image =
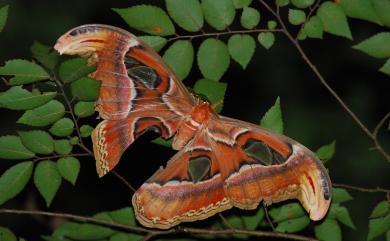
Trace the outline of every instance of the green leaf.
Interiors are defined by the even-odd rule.
[[[94,114],[95,112],[95,102],[87,102],[81,101],[75,104],[74,109],[75,115],[82,118],[90,116]]]
[[[225,72],[228,68],[230,63],[230,58],[228,49],[225,43],[219,40],[213,38],[209,38],[204,40],[200,46],[198,51],[197,58],[198,65],[201,72],[205,78],[217,81],[219,81]]]
[[[301,29],[298,34],[297,39],[301,41],[305,40],[307,37],[306,32]]]
[[[35,156],[35,154],[27,149],[22,143],[22,142],[20,138],[21,137],[8,135],[9,136],[1,136],[0,139],[0,158],[5,159],[27,159],[31,158]]]
[[[74,81],[83,77],[85,77],[90,73],[96,70],[96,66],[87,66],[87,59],[83,58],[74,58],[65,61],[60,65],[59,70],[59,75],[62,82],[67,83]]]
[[[206,79],[201,79],[196,82],[193,89],[196,93],[199,93],[205,95],[209,101],[213,104],[218,104],[214,110],[218,113],[222,110],[223,106],[223,101],[227,86],[227,85],[228,84]]]
[[[198,0],[188,0],[184,1],[180,0],[165,0],[167,10],[172,19],[182,28],[187,31],[191,32],[195,32],[199,31],[202,27],[204,22],[203,18],[203,14],[201,6]]]
[[[135,226],[136,224],[133,208],[131,207],[126,207],[116,210],[112,211],[108,213],[114,222],[130,226]]]
[[[338,2],[346,14],[347,16],[372,22],[377,24],[382,25],[382,24],[377,14],[371,1],[369,0],[342,0]]]
[[[236,9],[244,8],[249,6],[252,2],[252,0],[233,0],[233,3]]]
[[[275,102],[275,103],[265,114],[262,118],[260,124],[262,126],[266,128],[268,128],[280,133],[283,133],[284,130],[283,126],[283,122],[282,113],[280,105],[280,98],[278,97]]]
[[[276,28],[277,24],[277,22],[273,20],[271,20],[267,22],[267,25],[268,29],[273,30]]]
[[[382,23],[387,27],[390,27],[390,14],[389,16],[390,8],[390,1],[386,0],[371,0],[372,5],[373,4],[375,11],[381,22]]]
[[[47,161],[42,161],[38,163],[35,169],[34,174],[34,183],[40,193],[45,200],[47,207],[49,207],[53,199],[61,184],[61,176],[57,168],[56,163],[52,161],[46,160]]]
[[[386,232],[386,241],[390,241],[390,230]]]
[[[202,0],[202,7],[204,14],[206,20],[208,24],[217,30],[223,30],[227,28],[233,21],[235,16],[235,7],[232,1],[228,0]]]
[[[318,17],[320,18],[323,24],[324,30],[325,31],[332,34],[350,39],[351,40],[353,39],[352,36],[348,23],[347,18],[341,7],[334,3],[329,1],[325,1],[327,2],[322,3],[317,12]]]
[[[9,80],[9,85],[18,85],[31,83],[51,78],[46,71],[40,66],[32,62],[26,60],[19,59],[9,60],[4,66],[0,67],[0,75],[4,75],[15,76]]]
[[[74,129],[74,124],[72,120],[68,118],[65,117],[65,118],[60,119],[54,123],[52,127],[49,129],[50,133],[51,133],[56,136],[61,137],[69,136],[73,131]]]
[[[79,240],[96,240],[103,239],[107,238],[115,233],[112,229],[105,227],[93,224],[80,224],[78,228],[76,227],[70,232],[66,234],[66,236],[72,239]],[[99,219],[108,221],[112,221],[111,216],[110,218],[109,214],[103,212],[95,215],[92,217]]]
[[[172,146],[173,138],[167,140],[163,139],[165,138],[159,137],[157,138],[153,140],[152,139],[152,143],[158,144],[163,146],[171,148]]]
[[[276,0],[276,2],[279,7],[283,7],[288,5],[290,2],[290,0]]]
[[[171,67],[174,72],[179,79],[185,79],[188,75],[192,67],[194,56],[194,50],[191,41],[187,40],[178,40],[173,43],[165,52],[163,58],[167,64]]]
[[[7,21],[9,5],[6,5],[0,8],[0,32],[2,32],[5,26]]]
[[[0,226],[0,240],[3,241],[17,241],[17,238],[11,230],[7,228],[3,227]],[[0,19],[0,22],[2,20]],[[0,16],[1,19],[1,16],[0,14]],[[1,32],[1,28],[0,30]],[[1,12],[0,13],[1,14]]]
[[[376,205],[370,216],[370,218],[375,218],[382,217],[390,213],[390,205],[388,201],[382,201]]]
[[[353,200],[353,198],[348,192],[348,191],[342,188],[333,188],[333,195],[332,202],[335,203],[342,203],[348,201]]]
[[[374,35],[358,44],[353,46],[354,49],[357,49],[373,57],[380,58],[386,58],[390,57],[390,32],[383,32]]]
[[[386,62],[379,70],[379,71],[390,76],[390,58],[389,59],[388,58]]]
[[[74,157],[65,157],[57,160],[57,167],[59,172],[64,179],[68,181],[73,185],[75,185],[80,169],[80,164],[79,160]]]
[[[167,41],[165,38],[158,36],[140,36],[139,38],[143,41],[148,45],[151,47],[157,52],[159,51],[166,45]]]
[[[374,239],[374,238],[379,236],[390,230],[390,214],[387,215],[387,216],[379,218],[371,219],[369,222],[369,228],[368,237],[368,241]]]
[[[158,7],[149,5],[139,5],[128,8],[122,9],[112,9],[120,15],[131,28],[151,34],[155,35],[164,36],[175,34],[175,28],[172,22],[168,16],[165,11]]]
[[[80,128],[81,137],[89,137],[94,129],[92,126],[88,125],[82,125]]]
[[[345,225],[353,229],[356,229],[349,214],[348,208],[340,206],[336,208],[336,216],[337,220],[344,224]]]
[[[253,56],[255,49],[256,44],[255,41],[252,36],[248,35],[235,34],[230,37],[228,43],[228,49],[231,56],[233,60],[234,60],[241,65],[244,70],[248,64]]]
[[[50,154],[53,152],[54,148],[53,138],[47,132],[39,130],[34,130],[30,131],[22,131],[18,132],[19,135],[24,146],[28,148],[31,151],[37,154],[43,154],[45,155]]]
[[[252,29],[256,27],[259,24],[261,16],[258,10],[255,9],[250,7],[244,7],[243,10],[240,20],[242,26],[247,29]]]
[[[336,142],[335,140],[330,143],[319,148],[316,152],[317,157],[325,163],[332,158],[335,152],[335,148]]]
[[[310,224],[310,219],[306,216],[302,216],[302,217],[286,220],[279,223],[278,224],[275,230],[279,232],[286,232],[291,233],[298,232],[302,230]]]
[[[303,31],[307,34],[307,36],[311,38],[317,38],[322,39],[323,33],[323,25],[320,18],[317,16],[313,16],[305,23]]]
[[[293,219],[301,217],[305,215],[305,211],[303,210],[302,206],[297,203],[290,203],[277,208],[272,208],[270,211],[270,215],[272,218],[274,222],[279,222],[284,221],[289,219]]]
[[[110,237],[109,241],[126,241],[141,240],[143,236],[141,234],[133,233],[118,233],[120,232],[116,233]],[[173,239],[171,240],[177,241],[177,239]]]
[[[258,211],[253,215],[248,215],[242,216],[243,224],[244,224],[244,228],[248,230],[256,230],[261,221],[264,219],[265,215],[264,209],[262,208],[258,208]]]
[[[326,217],[325,221],[320,224],[315,226],[314,230],[315,232],[315,236],[319,239],[325,241],[341,241],[342,239],[342,234],[341,229],[339,225],[336,220],[327,218]]]
[[[43,66],[51,70],[53,70],[58,62],[59,58],[57,51],[53,51],[53,48],[44,45],[37,41],[34,41],[34,42],[30,49],[32,53],[34,58],[40,62]]]
[[[306,18],[306,15],[304,11],[300,10],[293,9],[289,9],[288,18],[289,22],[293,25],[299,25],[305,22]]]
[[[42,105],[46,103],[55,97],[57,93],[55,92],[46,92],[42,94],[38,94],[30,92],[22,88],[22,86],[14,86],[7,90],[7,91],[0,94],[0,108],[6,108],[14,110],[27,110],[35,108]]]
[[[63,104],[60,102],[56,100],[51,100],[51,101],[41,106],[31,110],[27,110],[18,120],[17,123],[22,124],[39,127],[46,126],[55,122],[64,116],[65,112],[65,108]]]
[[[68,155],[72,150],[73,146],[71,145],[69,140],[65,139],[60,139],[62,140],[55,140],[54,143],[54,148],[55,152],[61,155]]]
[[[101,83],[102,82],[86,77],[79,79],[71,83],[71,89],[72,95],[78,99],[78,100],[87,101],[94,101],[98,99],[99,95],[99,91]]]
[[[14,197],[22,191],[28,182],[31,176],[33,168],[33,161],[28,161],[26,162],[22,162],[15,165],[10,168],[3,173],[0,178],[0,205],[4,204],[5,202]]]
[[[80,224],[72,222],[66,222],[64,223],[63,223],[56,228],[52,235],[52,237],[58,238],[58,241],[62,240],[65,241],[70,241],[64,237],[70,232],[78,228]]]
[[[295,7],[300,8],[306,8],[314,4],[315,0],[291,0],[292,3]]]
[[[275,41],[275,37],[273,33],[269,32],[262,32],[261,34],[260,32],[257,38],[259,42],[263,47],[267,49],[271,48]]]
[[[69,142],[71,145],[75,145],[78,144],[79,140],[79,137],[76,136],[72,137],[69,141]]]

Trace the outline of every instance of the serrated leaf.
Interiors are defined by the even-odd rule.
[[[44,104],[54,98],[58,94],[55,92],[46,92],[42,94],[36,94],[22,88],[22,86],[14,86],[7,90],[7,91],[0,94],[0,108],[6,108],[14,110],[29,110],[35,108]]]
[[[351,217],[350,217],[348,209],[345,207],[339,206],[341,207],[337,207],[336,212],[336,216],[337,220],[344,224],[345,225],[353,229],[356,229],[355,226],[352,221]]]
[[[47,207],[50,205],[53,199],[61,184],[61,176],[57,168],[56,163],[52,161],[46,160],[47,161],[42,161],[38,163],[35,169],[34,174],[34,183],[40,193],[45,200]]]
[[[327,218],[325,221],[320,224],[315,226],[314,231],[315,231],[315,235],[318,239],[326,241],[341,241],[342,239],[342,234],[341,229],[339,225],[336,220]]]
[[[71,83],[71,92],[73,96],[74,98],[75,96],[78,100],[87,101],[94,101],[98,99],[99,95],[99,91],[101,83],[102,82],[87,77],[83,77],[83,78],[76,80]]]
[[[79,160],[74,157],[65,157],[57,160],[57,167],[59,172],[64,179],[68,181],[73,185],[75,185],[80,169],[80,164]]]
[[[60,139],[62,140],[55,140],[54,143],[54,151],[59,154],[62,155],[67,155],[71,152],[73,147],[70,143],[69,140],[65,139]]]
[[[87,59],[81,58],[74,58],[65,61],[60,65],[59,70],[59,74],[61,81],[65,83],[69,83],[76,80],[86,76],[90,73],[96,70],[96,66],[87,66]]]
[[[295,7],[300,8],[306,8],[314,4],[315,0],[291,0],[291,2]]]
[[[8,60],[4,66],[0,67],[0,75],[14,76],[9,81],[9,85],[18,85],[31,83],[51,78],[46,71],[40,66],[32,62],[26,60],[18,59]]]
[[[306,216],[302,216],[302,217],[286,220],[279,223],[278,224],[275,230],[279,232],[284,232],[291,233],[298,232],[302,230],[310,224],[310,219]]]
[[[17,239],[13,232],[10,229],[3,227],[0,226],[0,240],[3,241],[17,241]],[[1,17],[1,11],[0,13],[0,19]],[[1,33],[1,28],[0,31]],[[1,22],[1,18],[0,20]]]
[[[381,72],[385,74],[390,76],[390,57],[385,63],[379,70]]]
[[[27,110],[17,121],[17,123],[22,124],[39,127],[44,126],[46,126],[55,122],[64,116],[65,112],[65,108],[63,104],[60,102],[56,100],[51,100],[51,101],[41,106],[31,110]]]
[[[27,159],[31,158],[35,156],[35,154],[29,150],[23,145],[21,139],[19,138],[21,137],[8,135],[9,136],[1,136],[0,139],[0,158],[5,159]]]
[[[268,128],[280,133],[283,133],[284,129],[283,126],[283,122],[282,113],[280,105],[280,98],[278,97],[275,102],[275,103],[265,114],[262,118],[259,124],[263,127]]]
[[[173,43],[164,53],[163,58],[165,61],[172,69],[178,78],[182,80],[187,77],[192,67],[194,56],[194,50],[191,41],[187,40],[178,40]]]
[[[228,84],[206,79],[201,79],[196,82],[193,89],[196,93],[199,93],[205,95],[209,101],[213,104],[217,104],[215,111],[218,113],[222,110],[223,106],[223,101],[227,86],[227,85]]]
[[[149,5],[138,5],[129,8],[121,9],[112,9],[116,12],[121,16],[130,27],[150,34],[162,36],[166,36],[170,35],[175,34],[175,28],[172,22],[168,16],[165,11],[158,7]]]
[[[34,41],[34,42],[30,49],[32,53],[34,58],[40,62],[43,66],[51,70],[53,70],[58,62],[59,58],[57,51],[53,51],[53,48],[44,45],[37,41]]]
[[[370,218],[375,218],[382,217],[390,213],[390,203],[387,201],[382,201],[376,205],[372,212],[370,216]]]
[[[332,202],[335,203],[342,203],[348,201],[353,200],[353,198],[348,192],[348,191],[342,188],[333,188],[333,195]]]
[[[6,5],[0,8],[0,32],[2,32],[5,26],[7,21],[9,5]]]
[[[69,142],[71,145],[75,145],[78,144],[79,140],[79,137],[76,136],[72,137],[69,141]]]
[[[284,221],[289,219],[293,219],[301,217],[305,215],[305,211],[303,210],[302,206],[297,203],[291,203],[287,204],[282,206],[283,207],[276,208],[272,208],[270,212],[270,214],[274,222],[279,222]],[[279,209],[277,211],[273,210],[275,209]]]
[[[15,165],[11,167],[2,174],[0,178],[0,205],[1,205],[10,199],[14,197],[22,191],[28,182],[31,176],[33,168],[33,162],[28,161],[26,162],[22,162]]]
[[[353,39],[352,36],[348,23],[347,18],[341,7],[334,3],[329,1],[325,1],[327,2],[322,3],[318,10],[317,11],[317,15],[321,20],[323,24],[324,30],[325,31],[332,34],[350,39],[351,40]]]
[[[48,155],[46,154],[50,154],[54,151],[54,147],[53,138],[47,132],[39,130],[34,130],[30,131],[22,131],[18,132],[19,135],[24,146],[34,153]]]
[[[288,15],[288,19],[291,24],[294,25],[299,25],[305,22],[306,18],[306,15],[304,11],[295,9],[289,9]]]
[[[75,104],[74,109],[75,115],[82,118],[90,116],[94,114],[95,112],[95,102],[87,102],[81,101]]]
[[[323,33],[323,25],[320,18],[317,16],[312,16],[305,24],[303,29],[309,38],[317,38],[322,39]]]
[[[283,7],[288,5],[290,2],[290,0],[276,0],[276,2],[279,7]]]
[[[139,38],[143,41],[148,45],[151,47],[157,52],[159,51],[166,45],[167,41],[165,38],[158,36],[140,36]]]
[[[227,28],[233,21],[235,16],[235,7],[232,1],[228,0],[202,0],[201,4],[206,22],[211,26],[217,30],[223,30]]]
[[[134,211],[132,207],[127,207],[112,211],[108,213],[114,222],[130,226],[135,226],[136,224],[134,213]]]
[[[81,137],[85,137],[83,138],[90,136],[92,132],[95,129],[92,126],[88,125],[82,125],[80,128]]]
[[[250,7],[244,7],[240,20],[242,26],[247,29],[252,29],[256,27],[259,24],[261,16],[258,10],[255,9]]]
[[[248,7],[252,2],[252,0],[233,0],[233,3],[236,9],[245,8],[243,7]]]
[[[69,136],[73,131],[74,129],[74,124],[72,120],[68,118],[65,117],[65,118],[60,119],[54,123],[52,127],[49,129],[50,133],[51,133],[56,136],[61,137]]]
[[[273,30],[276,28],[277,24],[277,22],[273,20],[271,20],[267,22],[267,25],[268,29]]]
[[[332,158],[335,152],[335,149],[336,141],[332,141],[332,142],[319,148],[316,152],[317,157],[325,163]]]
[[[275,38],[273,33],[269,32],[262,32],[261,34],[260,32],[257,38],[259,42],[263,47],[267,49],[271,48],[275,41]]]
[[[373,5],[371,1],[369,0],[342,0],[338,2],[346,14],[347,16],[372,22],[377,24],[382,25],[382,24],[379,18],[376,13]]]
[[[390,14],[389,16],[390,8],[390,1],[386,0],[371,0],[371,2],[374,8],[376,13],[380,20],[386,27],[390,27]]]
[[[384,217],[372,219],[369,222],[369,224],[368,241],[373,239],[381,235],[390,230],[390,214],[389,214]]]
[[[219,40],[213,38],[209,38],[204,40],[200,46],[198,51],[197,58],[198,65],[201,72],[205,78],[217,81],[219,81],[225,72],[228,68],[230,63],[230,58],[228,49],[225,43]]]
[[[374,35],[358,44],[353,46],[354,49],[357,49],[373,57],[380,58],[386,58],[390,57],[390,32],[383,32]]]
[[[252,36],[248,35],[235,34],[230,37],[228,41],[228,49],[231,56],[233,60],[234,60],[241,65],[244,70],[248,64],[253,56],[255,49],[256,44],[255,41]]]
[[[165,0],[167,10],[172,19],[182,28],[187,31],[192,32],[196,32],[200,30],[203,26],[204,21],[202,9],[200,4],[198,0],[188,0],[184,1],[180,0]]]

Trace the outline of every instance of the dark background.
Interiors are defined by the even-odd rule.
[[[337,140],[336,155],[327,164],[333,182],[370,187],[380,186],[389,189],[389,164],[375,151],[368,150],[373,144],[347,113],[325,89],[288,40],[281,34],[276,34],[276,44],[268,51],[257,45],[255,55],[245,71],[237,63],[233,62],[221,81],[228,83],[224,106],[223,115],[255,123],[259,123],[261,117],[275,101],[276,97],[280,95],[286,134],[297,140],[313,150],[333,140]],[[388,30],[363,21],[348,19],[354,37],[352,41],[326,34],[323,40],[306,40],[302,42],[303,48],[328,82],[366,125],[371,130],[389,110],[389,77],[377,71],[384,61],[375,59],[350,47],[375,33]],[[10,3],[8,23],[0,36],[0,66],[7,60],[16,58],[31,59],[30,47],[35,39],[47,45],[53,45],[58,37],[73,27],[88,23],[101,23],[114,25],[132,31],[126,24],[111,8],[124,8],[140,3],[164,6],[164,1],[96,1],[92,0],[76,1],[14,0],[16,1],[1,1],[0,6]],[[111,174],[101,179],[96,176],[94,160],[86,158],[82,160],[81,172],[75,188],[64,181],[49,210],[89,215],[104,210],[111,210],[130,205],[131,192]],[[126,152],[116,170],[137,188],[173,155],[175,151],[149,142],[155,136],[147,134],[131,146]],[[354,231],[342,225],[344,240],[366,240],[368,229],[368,217],[375,204],[385,199],[383,194],[360,193],[350,190],[355,199],[345,204],[350,211],[352,219],[358,229]],[[0,215],[0,225],[10,227],[17,234],[29,240],[37,240],[41,234],[50,234],[52,229],[60,220],[54,220],[41,217]],[[6,203],[3,208],[36,209],[46,210],[43,199],[30,182],[25,190],[13,200]],[[0,135],[15,134],[19,127],[14,123],[22,113],[0,109],[1,126]],[[186,85],[191,85],[202,76],[195,66],[185,81]],[[383,127],[379,137],[386,149],[390,149],[389,132]],[[265,26],[270,17],[264,9],[260,9],[262,16],[260,26]],[[15,162],[1,159],[0,174]],[[93,125],[98,122],[93,117],[83,122]],[[195,225],[204,227],[216,218]],[[236,20],[230,29],[241,29]],[[201,40],[193,40],[195,50],[199,45]],[[251,4],[259,10],[260,5],[255,1]],[[215,31],[206,26],[205,31]],[[1,90],[5,90],[6,86],[2,83]],[[295,33],[298,28],[290,28]],[[176,25],[179,35],[181,30]],[[239,9],[235,18],[241,13]]]

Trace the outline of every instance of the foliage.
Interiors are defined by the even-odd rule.
[[[89,78],[88,74],[95,70],[95,66],[88,66],[85,58],[72,58],[61,62],[58,54],[38,41],[31,46],[33,61],[18,59],[8,60],[0,69],[0,75],[6,78],[9,89],[0,94],[0,107],[21,112],[17,123],[23,125],[24,129],[16,134],[0,137],[0,158],[14,160],[9,168],[3,171],[0,180],[0,205],[6,203],[20,193],[31,179],[49,208],[64,180],[75,186],[82,167],[77,157],[91,154],[77,151],[86,151],[83,139],[90,137],[93,129],[83,118],[95,115],[95,102],[99,95],[100,82]],[[185,0],[165,0],[166,10],[153,5],[139,5],[121,9],[113,8],[131,28],[149,34],[140,38],[157,51],[164,50],[163,57],[180,79],[186,79],[194,68],[204,76],[193,84],[193,91],[204,96],[216,107],[217,112],[222,111],[223,101],[229,80],[225,74],[231,65],[232,59],[245,69],[253,58],[257,44],[269,50],[278,38],[277,33],[282,31],[280,19],[275,16],[265,22],[261,13],[266,12],[267,8],[249,0]],[[330,1],[298,0],[277,0],[278,7],[287,9],[288,27],[299,27],[298,37],[301,42],[307,38],[322,39],[325,33],[353,40],[348,21],[348,17],[368,21],[381,26],[390,26],[390,16],[384,9],[390,9],[390,2],[385,0],[348,0]],[[314,230],[315,237],[322,240],[342,240],[342,224],[352,229],[356,228],[344,203],[353,199],[346,189],[335,188],[333,200],[329,213],[323,222],[313,224],[299,203],[290,203],[271,207],[268,212],[277,232],[295,233],[308,229]],[[137,227],[132,207],[125,207],[120,210],[101,212],[92,217],[103,222],[66,222],[56,228],[50,236],[43,236],[43,240],[131,240],[143,238],[141,234],[111,227],[103,221],[133,227]],[[210,229],[221,230],[231,226],[236,229],[257,230],[270,229],[272,224],[266,221],[264,209],[260,207],[254,212],[228,216],[225,221],[215,221]],[[390,76],[390,32],[380,32],[352,47],[375,58],[386,58],[387,62],[379,70]],[[385,234],[390,238],[390,207],[388,201],[382,201],[373,209],[368,226],[368,241]],[[259,119],[262,126],[283,133],[285,125],[282,118],[281,100],[278,96],[273,106]],[[325,162],[331,160],[335,153],[335,140],[329,144],[319,147],[315,155]],[[0,33],[5,26],[9,7],[4,5],[0,10]],[[9,240],[18,240],[9,228],[0,227],[0,238],[5,236]],[[228,28],[236,19],[243,29],[233,32]],[[206,24],[218,31],[214,35],[201,32]],[[191,40],[195,37],[203,38],[199,46],[195,46]],[[170,142],[159,138],[153,142],[170,146]],[[178,35],[182,31],[199,34],[189,37]],[[234,234],[234,238],[247,239],[249,234]],[[217,37],[224,34],[229,36],[225,39]],[[259,28],[262,23],[268,28]]]

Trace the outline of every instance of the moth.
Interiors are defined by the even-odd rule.
[[[298,142],[278,133],[247,122],[218,115],[210,103],[191,94],[169,67],[153,49],[129,32],[112,26],[93,24],[80,26],[70,30],[58,39],[55,48],[60,54],[78,55],[88,57],[89,64],[96,64],[96,70],[91,77],[102,82],[96,109],[103,120],[94,130],[92,136],[94,153],[98,175],[102,177],[116,166],[125,150],[139,137],[144,133],[151,130],[160,134],[164,139],[173,138],[172,148],[179,151],[169,161],[165,168],[161,168],[140,187],[133,195],[132,202],[137,219],[142,225],[152,228],[168,229],[182,222],[188,222],[205,219],[219,212],[235,207],[242,209],[256,209],[261,201],[267,205],[289,199],[298,199],[313,220],[320,220],[325,216],[331,202],[332,190],[329,175],[320,160],[309,150]]]

